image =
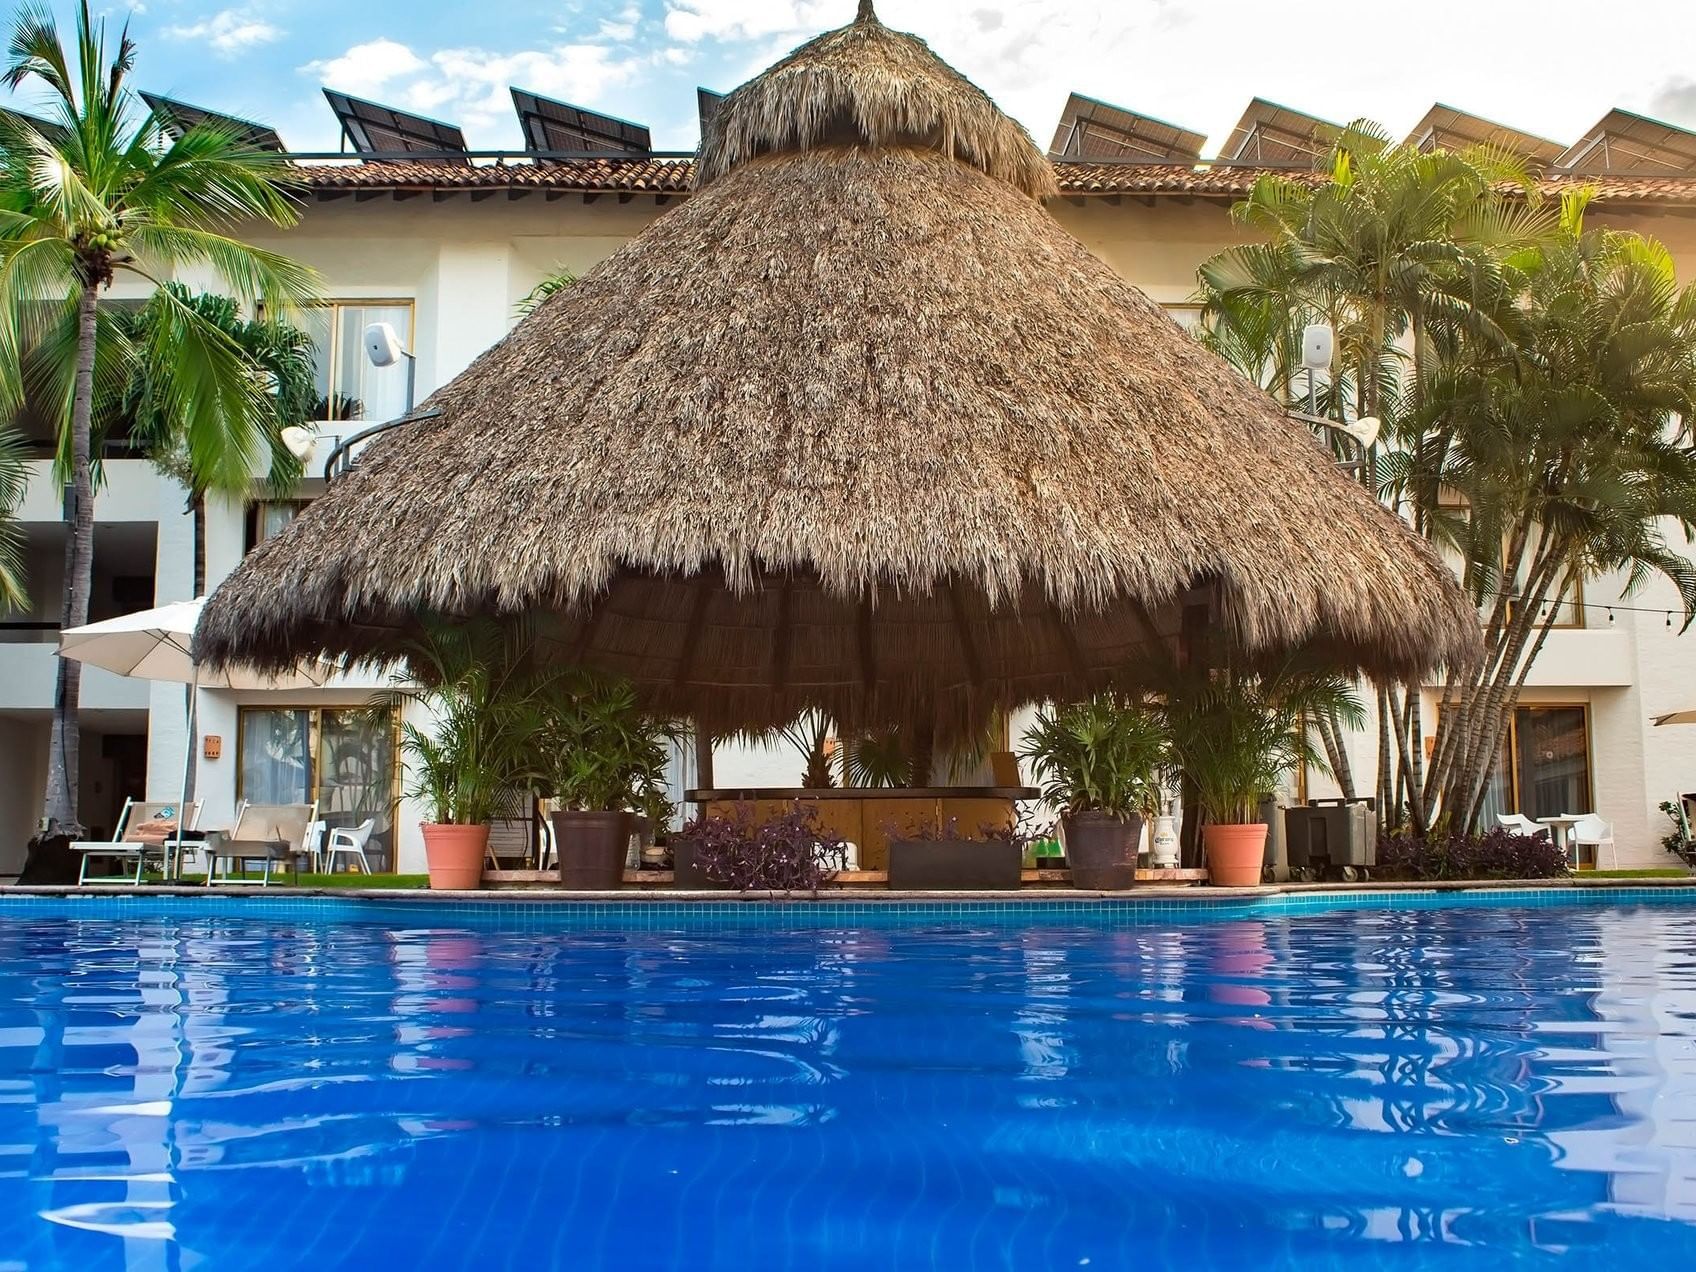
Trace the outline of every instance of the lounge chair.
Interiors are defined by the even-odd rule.
[[[161,858],[169,874],[171,852],[184,848],[182,835],[194,832],[203,805],[198,801],[189,802],[186,826],[178,816],[177,801],[148,802],[125,800],[112,841],[74,841],[69,848],[81,856],[77,885],[85,885],[87,864],[92,857],[135,862],[132,885],[139,886],[148,859]]]
[[[206,884],[244,882],[248,862],[264,862],[261,886],[268,886],[274,863],[285,862],[292,864],[297,856],[308,851],[307,843],[316,818],[317,804],[252,804],[243,802],[231,830],[208,832],[206,844],[209,860]],[[220,879],[217,867],[220,861],[230,862],[235,868]]]

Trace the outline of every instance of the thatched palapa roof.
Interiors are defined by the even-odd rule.
[[[1346,667],[1413,674],[1471,655],[1477,620],[1444,565],[1335,466],[1310,435],[1061,229],[1043,206],[1051,170],[1027,135],[914,37],[885,29],[865,5],[853,25],[821,36],[725,98],[701,150],[698,192],[547,303],[423,405],[440,413],[384,435],[291,526],[253,552],[208,602],[198,638],[203,657],[284,666],[305,655],[389,655],[424,615],[535,614],[555,655],[630,676],[652,699],[712,727],[771,724],[815,704],[850,722],[932,720],[943,736],[970,727],[995,707],[1157,679],[1175,649],[1202,638],[1251,654],[1309,646]]]

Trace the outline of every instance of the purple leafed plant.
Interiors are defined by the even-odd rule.
[[[756,828],[747,809],[740,806],[732,817],[699,816],[672,837],[672,843],[687,845],[700,867],[712,881],[743,891],[815,891],[844,867],[847,843],[819,827],[814,809],[799,805]]]
[[[1404,834],[1382,836],[1379,840],[1375,875],[1386,878],[1419,881],[1482,879],[1530,879],[1562,877],[1568,873],[1567,855],[1544,836],[1527,836],[1496,828],[1480,836],[1436,835],[1423,839]]]

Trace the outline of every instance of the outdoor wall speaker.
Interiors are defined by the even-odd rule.
[[[1362,446],[1368,448],[1372,447],[1377,441],[1381,431],[1381,422],[1378,418],[1367,416],[1358,419],[1344,426],[1344,431]]]
[[[367,354],[372,364],[378,367],[385,367],[396,364],[403,355],[404,351],[395,329],[389,323],[380,322],[369,325],[364,331],[364,341]]]
[[[1328,324],[1311,324],[1304,327],[1302,364],[1305,368],[1316,371],[1329,369],[1334,351],[1334,332]]]

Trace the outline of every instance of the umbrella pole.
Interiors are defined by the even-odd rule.
[[[180,798],[177,807],[177,862],[181,864],[183,836],[187,829],[187,807],[192,785],[195,743],[198,720],[198,664],[194,664],[192,679],[187,691],[189,696],[186,711],[185,756]]]

